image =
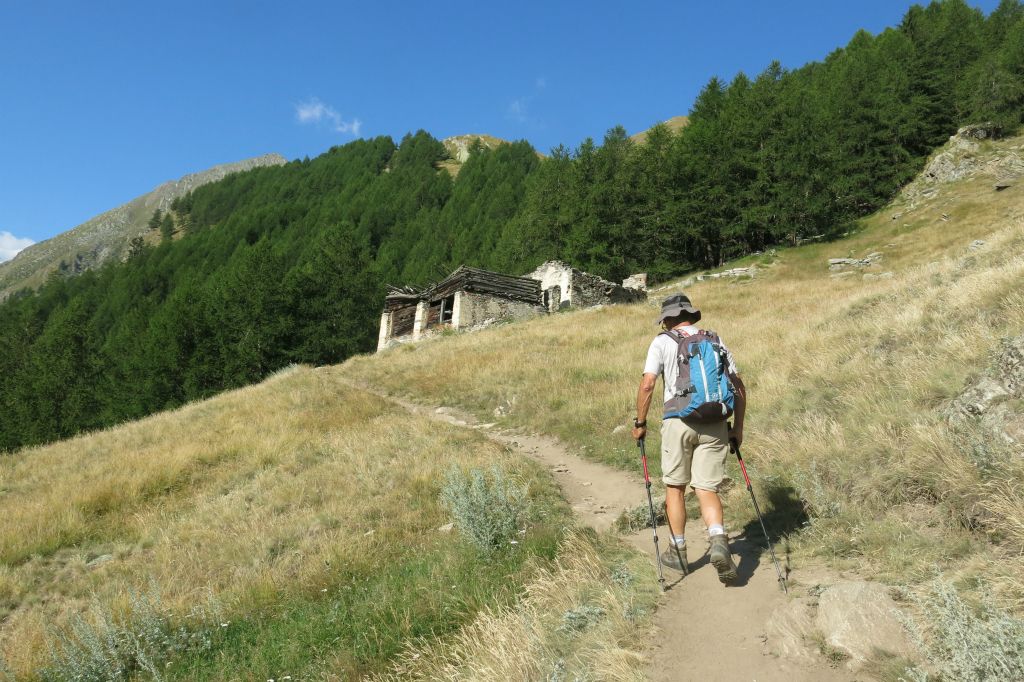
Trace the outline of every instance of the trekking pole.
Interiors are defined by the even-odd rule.
[[[751,497],[755,511],[765,536],[769,551],[775,566],[779,583],[784,592],[788,594],[786,580],[782,573],[780,565],[777,559],[760,510],[756,498],[752,489],[752,485],[741,454],[737,440],[734,438],[730,438],[730,443],[731,449],[736,455],[744,478],[746,483],[746,487]]]
[[[657,525],[651,489],[651,479],[650,481],[644,442],[644,438],[639,438],[637,442],[641,454],[643,470],[645,478],[645,483],[649,505],[651,524],[657,564],[658,579],[663,592],[667,589],[664,577],[659,547],[659,541],[657,533]]]

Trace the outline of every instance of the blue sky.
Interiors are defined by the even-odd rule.
[[[862,27],[874,33],[899,22],[910,2],[866,0],[857,3],[808,0],[689,2],[359,2],[63,2],[0,0],[0,261],[29,242],[48,238],[169,180],[221,163],[277,151],[289,158],[315,155],[360,136],[393,135],[422,128],[439,137],[473,132],[529,141],[543,152],[560,143],[572,146],[619,123],[633,133],[671,116],[687,113],[700,88],[715,74],[728,79],[741,70],[754,75],[775,58],[788,68],[825,57]],[[973,4],[990,13],[998,0],[973,0]]]

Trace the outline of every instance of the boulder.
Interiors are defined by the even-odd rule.
[[[862,268],[871,266],[876,264],[883,259],[883,254],[875,252],[861,259],[851,258],[832,258],[828,259],[828,267],[830,271],[841,271],[848,267],[853,267]]]
[[[95,568],[100,566],[113,560],[114,559],[113,555],[109,554],[103,554],[92,559],[85,565],[89,568]]]
[[[792,599],[777,607],[767,621],[765,635],[765,645],[768,652],[774,655],[800,661],[811,663],[817,662],[817,647],[815,641],[815,631],[812,607],[801,599]]]
[[[624,288],[631,289],[636,289],[645,292],[648,290],[648,278],[647,273],[638,273],[630,276],[623,280],[622,285]]]
[[[945,416],[952,427],[973,423],[979,424],[984,432],[1019,450],[1024,456],[1024,416],[1019,408],[1019,401],[1024,399],[1024,336],[1003,340],[997,356],[986,372],[971,383],[945,408]]]
[[[818,609],[814,624],[828,646],[844,653],[850,657],[849,667],[858,668],[881,651],[914,660],[917,652],[900,620],[898,607],[883,585],[861,581],[843,581],[829,587],[820,594]]]

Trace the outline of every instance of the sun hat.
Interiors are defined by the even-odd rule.
[[[688,297],[680,293],[666,298],[662,303],[661,312],[655,324],[661,324],[666,318],[678,316],[685,312],[695,315],[695,321],[699,321],[701,317],[700,311],[694,307]]]

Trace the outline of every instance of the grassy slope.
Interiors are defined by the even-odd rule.
[[[161,590],[161,605],[186,625],[185,614],[214,594],[229,625],[218,632],[212,652],[176,658],[167,673],[180,679],[266,679],[283,675],[345,677],[382,668],[411,638],[445,633],[470,620],[481,609],[514,602],[523,584],[553,557],[569,513],[546,474],[473,432],[416,417],[319,372],[299,368],[282,372],[264,383],[125,426],[0,459],[0,658],[23,676],[47,663],[47,644],[54,628],[95,600],[122,614],[132,593],[146,592],[154,580]],[[539,515],[520,544],[485,561],[469,545],[436,530],[449,520],[437,499],[441,479],[453,462],[463,466],[500,465],[528,484]],[[106,554],[110,560],[90,566],[89,561]]]
[[[911,207],[900,201],[865,221],[858,233],[838,243],[810,245],[744,260],[762,264],[756,280],[700,282],[687,290],[704,311],[704,324],[721,333],[735,353],[752,396],[745,451],[765,497],[775,501],[777,523],[797,524],[805,507],[814,519],[794,541],[795,558],[816,554],[895,582],[912,583],[940,568],[993,577],[1003,596],[1020,604],[1024,597],[1023,500],[1005,494],[1024,473],[1019,457],[995,454],[995,467],[979,461],[969,435],[950,433],[939,411],[987,362],[1000,337],[1024,334],[1024,186],[993,192],[991,177],[981,176],[940,187],[938,194]],[[570,312],[550,318],[396,348],[378,356],[352,358],[340,371],[412,399],[469,408],[488,421],[556,435],[587,456],[625,468],[637,468],[635,449],[627,434],[612,431],[629,420],[644,353],[653,333],[658,299],[676,289],[670,285],[654,292],[647,304]],[[875,272],[893,271],[893,279],[830,278],[826,258],[873,253],[885,254]],[[733,526],[750,521],[744,490],[736,489],[728,499]],[[976,238],[988,241],[984,249],[970,252],[967,245]],[[1022,146],[1020,137],[1000,147]],[[495,418],[499,406],[510,414]]]
[[[181,616],[212,590],[224,606],[226,623],[211,654],[176,660],[168,672],[180,678],[353,676],[401,660],[394,674],[457,678],[487,670],[501,674],[605,671],[621,680],[637,673],[638,659],[630,649],[652,598],[634,577],[650,572],[614,545],[570,533],[559,564],[548,564],[568,510],[555,499],[551,479],[472,432],[411,417],[388,403],[349,387],[347,376],[420,401],[465,406],[491,421],[557,435],[587,456],[635,470],[635,450],[627,435],[612,430],[629,419],[640,362],[652,333],[657,299],[675,287],[666,287],[647,304],[582,311],[404,347],[323,370],[292,370],[255,386],[116,429],[29,451],[0,463],[0,652],[21,672],[43,664],[48,627],[85,608],[90,596],[124,609],[127,593],[157,579],[169,610]],[[763,266],[755,281],[705,282],[688,289],[737,354],[752,395],[747,452],[764,498],[773,500],[778,524],[798,494],[812,512],[812,523],[793,539],[795,558],[818,554],[904,584],[941,570],[994,577],[1004,597],[1021,599],[1024,502],[1004,493],[1021,475],[1019,461],[997,455],[982,467],[964,434],[949,433],[937,410],[983,365],[999,337],[1020,334],[1023,328],[1024,194],[1018,186],[995,195],[987,177],[943,187],[929,202],[883,210],[850,239],[747,259]],[[454,460],[470,466],[500,462],[530,484],[548,519],[529,532],[527,545],[485,563],[463,544],[434,530],[447,519],[437,503],[438,478]],[[829,279],[825,258],[883,251],[881,268],[897,273],[892,280]],[[611,613],[581,637],[564,629],[568,613]],[[727,499],[732,526],[750,521],[744,492],[736,489]],[[978,237],[989,242],[980,252],[965,247]],[[90,568],[89,560],[103,553],[113,559]]]

